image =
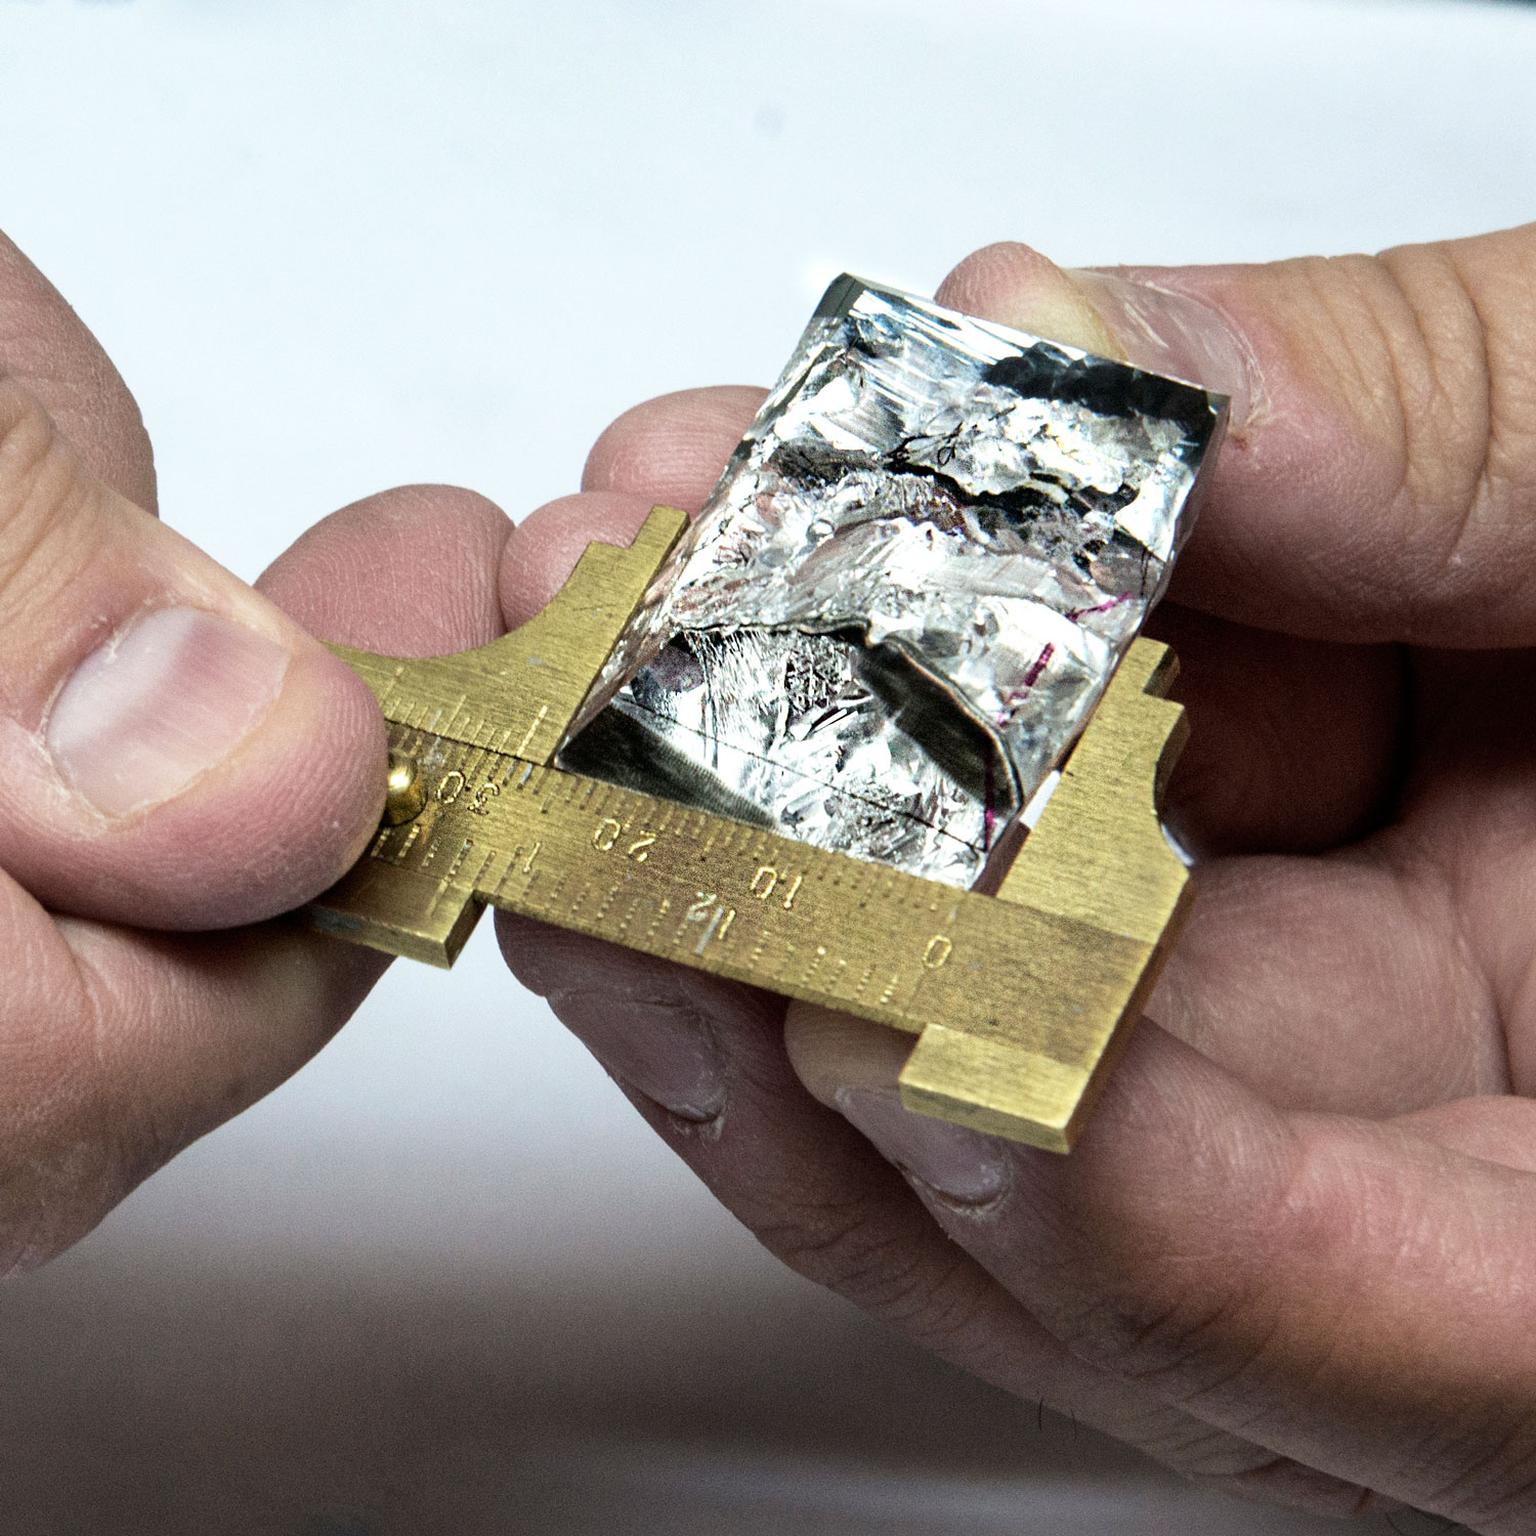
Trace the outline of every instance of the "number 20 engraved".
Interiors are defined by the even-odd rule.
[[[619,846],[624,834],[624,827],[617,819],[609,817],[599,822],[592,836],[592,847],[601,852],[612,852]],[[623,856],[637,863],[646,863],[650,851],[658,839],[654,833],[641,833],[625,843],[622,849]]]

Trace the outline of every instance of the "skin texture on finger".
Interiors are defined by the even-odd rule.
[[[1199,538],[1192,540],[1173,581],[1176,600],[1240,622],[1333,640],[1468,646],[1521,645],[1536,641],[1536,605],[1522,576],[1536,550],[1526,510],[1536,489],[1536,317],[1526,299],[1536,259],[1536,225],[1474,239],[1400,248],[1380,255],[1207,268],[1121,267],[1082,276],[1062,273],[1028,247],[1002,243],[969,256],[940,287],[939,298],[977,315],[1020,326],[1044,306],[1107,333],[1119,354],[1237,390],[1239,410],[1227,445],[1214,465]],[[1210,376],[1225,356],[1239,383]]]
[[[1477,958],[1452,941],[1460,920],[1454,890],[1410,853],[1393,854],[1399,840],[1388,834],[1369,849],[1313,858],[1256,857],[1213,861],[1197,869],[1194,908],[1148,1007],[1162,1025],[1284,1108],[1392,1116],[1463,1095],[1506,1092],[1510,1086],[1509,1057],[1497,999]]]
[[[497,933],[510,967],[588,1046],[659,1135],[769,1250],[798,1272],[844,1296],[900,1333],[1032,1405],[1040,1401],[1127,1441],[1193,1477],[1236,1493],[1256,1491],[1336,1514],[1356,1510],[1363,1490],[1295,1468],[1279,1479],[1272,1455],[1162,1404],[1151,1394],[1076,1360],[946,1239],[899,1177],[839,1116],[815,1103],[795,1079],[783,1047],[782,1001],[598,942],[498,912]]]
[[[60,294],[5,235],[0,232],[0,377],[16,380],[38,399],[92,474],[128,500],[151,513],[156,510],[156,481],[150,443],[136,402],[99,343]]]
[[[802,1079],[821,1101],[836,1104],[898,1163],[940,1225],[1075,1353],[1152,1391],[1169,1403],[1284,1456],[1497,1536],[1531,1530],[1536,1358],[1528,1327],[1536,1230],[1529,1219],[1536,1188],[1530,1175],[1449,1150],[1401,1126],[1314,1115],[1283,1116],[1202,1056],[1147,1023],[1140,1027],[1076,1151],[1063,1159],[889,1110],[889,1074],[866,1044],[849,1050],[816,1042],[821,1023],[810,1010],[791,1019],[789,1046]],[[983,1170],[989,1181],[984,1199],[972,1195]]]
[[[473,491],[441,484],[397,487],[347,505],[307,530],[259,579],[256,587],[313,633],[331,642],[403,657],[445,655],[490,643],[504,632],[497,579],[513,524],[498,506]]]
[[[1536,1175],[1536,1101],[1512,1096],[1486,1096],[1453,1100],[1399,1117],[1397,1123],[1419,1136],[1473,1159],[1477,1158]]]
[[[160,935],[78,919],[53,919],[14,882],[0,876],[0,918],[15,962],[14,982],[0,1007],[0,1273],[35,1266],[86,1233],[133,1186],[192,1140],[249,1105],[303,1064],[355,1009],[385,966],[384,958],[281,920],[223,935]],[[484,645],[502,633],[494,573],[510,524],[483,498],[447,487],[411,487],[366,499],[322,522],[274,564],[260,582],[267,595],[319,634],[395,654],[425,654]],[[425,569],[418,555],[423,546],[439,553]]]
[[[1486,976],[1488,992],[1504,1031],[1510,1083],[1518,1093],[1536,1093],[1536,950],[1529,915],[1536,892],[1536,746],[1525,703],[1536,690],[1536,655],[1526,651],[1485,654],[1428,654],[1415,657],[1414,770],[1404,792],[1404,817],[1395,835],[1404,855],[1445,893],[1444,942],[1464,955]]]
[[[1184,846],[1197,857],[1246,852],[1314,852],[1354,841],[1395,815],[1403,770],[1405,663],[1397,647],[1332,645],[1243,626],[1165,602],[1151,615],[1145,633],[1173,646],[1181,667],[1172,694],[1188,711],[1189,736],[1168,785],[1162,815]]]
[[[375,824],[382,797],[383,730],[371,696],[359,680],[279,610],[194,547],[92,477],[35,400],[13,382],[0,380],[0,748],[7,765],[7,796],[0,808],[0,864],[54,910],[163,927],[228,927],[284,910],[324,888],[354,858]],[[285,839],[249,809],[285,802]],[[313,784],[326,785],[325,797],[295,792]]]
[[[601,434],[588,456],[582,478],[583,491],[640,493],[691,512],[698,509],[711,492],[725,463],[768,393],[764,389],[745,386],[719,386],[672,393],[646,402],[624,413]]]

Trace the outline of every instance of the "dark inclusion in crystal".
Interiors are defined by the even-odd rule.
[[[1224,426],[1226,401],[1204,390],[970,318],[922,299],[843,276],[833,284],[706,505],[622,638],[561,757],[571,768],[769,826],[797,839],[958,885],[972,885],[1031,797],[1067,753],[1165,583],[1190,526],[1196,474]]]

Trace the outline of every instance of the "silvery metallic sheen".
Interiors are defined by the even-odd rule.
[[[1167,579],[1189,528],[1197,472],[1222,431],[1227,402],[1207,391],[958,314],[923,299],[842,276],[827,292],[780,380],[612,655],[562,759],[580,770],[765,825],[800,840],[964,887],[975,882],[1035,791],[1067,754]]]

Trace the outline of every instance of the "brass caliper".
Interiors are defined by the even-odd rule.
[[[1186,904],[1187,872],[1160,830],[1157,799],[1186,733],[1182,708],[1163,697],[1177,669],[1172,651],[1148,639],[1136,639],[1066,764],[1060,782],[994,895],[965,891],[572,773],[554,765],[568,728],[686,519],[680,511],[655,508],[629,548],[593,543],[549,606],[514,633],[475,651],[425,660],[401,660],[335,647],[375,692],[390,728],[390,779],[383,826],[359,863],[307,912],[321,930],[396,955],[450,966],[487,904],[785,995],[849,1012],[918,1037],[899,1082],[908,1108],[1061,1152],[1069,1149],[1159,971]]]

